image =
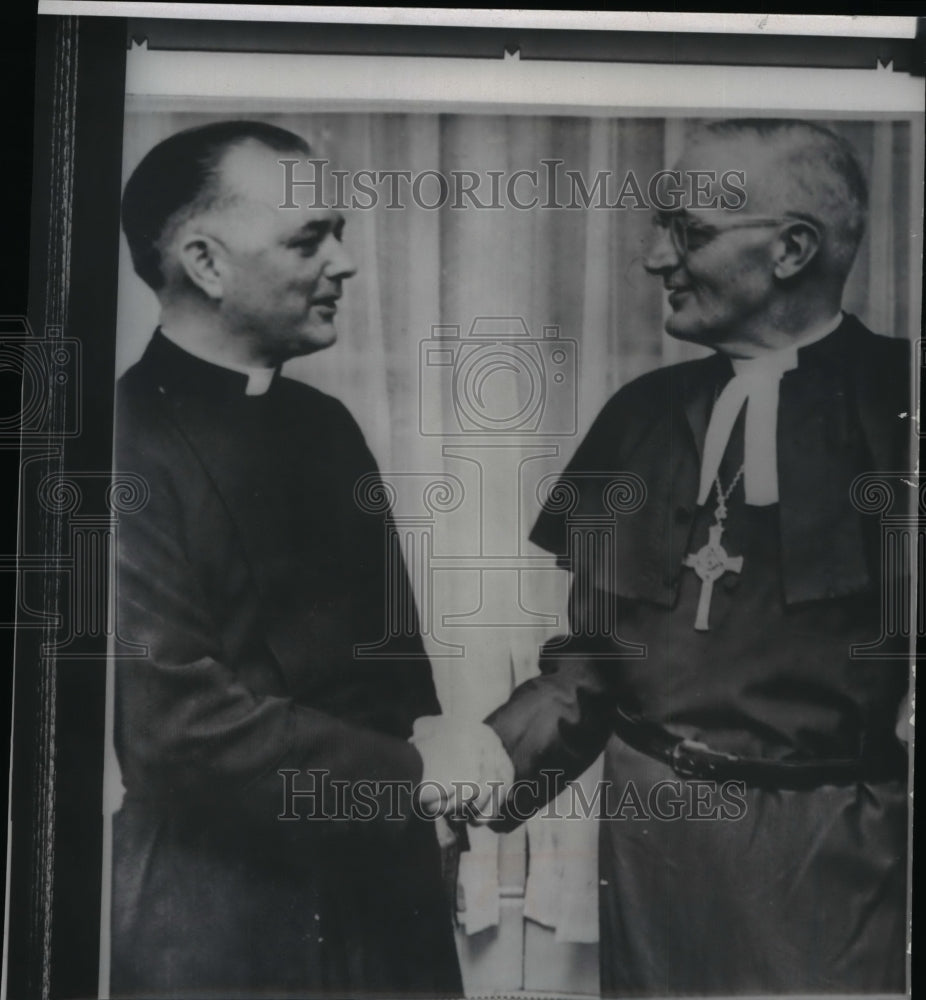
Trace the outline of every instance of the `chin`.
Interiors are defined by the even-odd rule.
[[[665,325],[666,333],[675,339],[693,343],[708,347],[714,347],[725,339],[724,329],[717,325],[709,324],[702,319],[686,317],[683,313],[673,313],[667,319]]]
[[[687,323],[675,314],[671,314],[667,319],[665,323],[665,329],[667,334],[676,339],[700,343],[706,337],[706,332],[695,324]]]
[[[314,353],[332,346],[337,341],[337,330],[333,324],[327,324],[321,327],[314,327],[304,332],[295,340],[298,355],[304,355]]]

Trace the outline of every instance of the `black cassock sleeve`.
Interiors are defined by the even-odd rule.
[[[587,637],[573,636],[564,641],[561,636],[543,649],[540,659],[541,675],[520,685],[505,704],[489,715],[485,721],[497,733],[514,765],[515,781],[520,783],[504,812],[505,820],[494,827],[498,829],[512,829],[585,771],[602,751],[614,729],[614,679],[620,663],[608,659],[606,652],[591,653]]]
[[[596,569],[592,564],[574,565],[569,561],[566,518],[550,504],[542,511],[530,537],[535,544],[557,555],[559,565],[574,572],[569,607],[570,635],[557,637],[544,645],[539,658],[540,676],[522,683],[505,703],[484,720],[497,732],[514,765],[516,782],[522,783],[497,829],[511,829],[585,771],[602,751],[614,728],[615,692],[625,648],[602,629],[601,602],[614,599],[595,586]],[[569,484],[576,474],[604,475],[620,468],[615,429],[627,426],[626,390],[621,391],[605,407],[560,478],[560,484]]]

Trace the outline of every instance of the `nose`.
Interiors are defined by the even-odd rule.
[[[644,269],[652,275],[658,275],[672,271],[680,265],[681,261],[667,227],[656,227],[654,241],[648,253],[643,262]]]
[[[356,274],[357,268],[352,258],[342,242],[332,234],[327,236],[325,249],[326,261],[324,268],[325,275],[331,279],[344,280]]]

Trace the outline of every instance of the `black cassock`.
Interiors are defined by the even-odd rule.
[[[282,995],[461,994],[460,975],[433,827],[414,818],[395,784],[420,781],[421,758],[407,743],[415,717],[440,712],[390,520],[375,504],[366,511],[354,496],[359,481],[376,496],[376,465],[354,420],[338,400],[278,375],[265,395],[246,396],[247,376],[196,359],[156,332],[141,360],[118,383],[116,468],[143,476],[151,493],[145,508],[120,520],[116,595],[120,638],[147,647],[147,655],[119,660],[116,679],[115,742],[127,795],[114,819],[111,983],[113,995]],[[382,783],[349,819],[331,781]],[[358,656],[354,648],[383,641],[397,601],[405,626],[379,657]],[[297,820],[277,819],[287,811],[281,770],[298,770],[293,787],[320,794],[291,800]]]
[[[781,381],[778,432],[779,503],[765,507],[746,506],[742,484],[731,494],[723,541],[728,554],[744,556],[741,573],[729,572],[714,584],[708,632],[693,630],[701,582],[682,560],[705,544],[717,498],[697,507],[701,451],[713,401],[733,370],[721,355],[660,370],[629,384],[608,403],[572,460],[531,535],[575,574],[570,607],[571,635],[544,648],[540,677],[526,683],[489,719],[511,754],[518,778],[530,778],[545,768],[575,777],[605,748],[603,815],[600,832],[601,989],[608,996],[900,991],[904,989],[907,861],[906,758],[894,729],[909,675],[906,659],[853,659],[849,646],[874,641],[882,634],[880,521],[853,506],[851,486],[858,474],[909,469],[908,344],[875,336],[849,316],[832,335],[799,351],[799,366]],[[693,776],[690,758],[667,759],[673,742],[686,739],[747,762],[742,789],[712,781],[702,758]],[[614,545],[589,541],[605,517],[608,475],[631,472],[646,490],[637,510],[616,515]],[[724,491],[734,479],[743,457],[742,414],[719,470]],[[903,653],[905,640],[900,636],[888,653]],[[645,657],[613,656],[632,652],[645,645]]]

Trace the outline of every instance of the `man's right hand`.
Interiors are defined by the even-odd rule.
[[[424,764],[419,794],[420,807],[425,814],[433,816],[458,815],[476,823],[486,823],[495,818],[499,807],[514,779],[514,768],[497,734],[484,723],[461,725],[442,716],[425,716],[416,720],[410,742],[418,749]]]

